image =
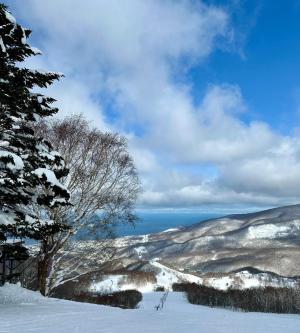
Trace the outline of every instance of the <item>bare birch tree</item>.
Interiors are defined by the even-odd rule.
[[[140,187],[138,176],[133,161],[128,152],[126,139],[122,136],[117,134],[105,133],[91,127],[82,115],[74,115],[61,120],[53,120],[49,122],[42,122],[35,128],[36,134],[42,133],[45,138],[51,142],[55,150],[59,151],[64,159],[69,172],[68,176],[62,181],[71,194],[71,205],[47,210],[50,218],[58,222],[66,223],[71,226],[70,230],[45,238],[41,243],[39,265],[44,268],[39,270],[45,273],[39,276],[39,282],[40,288],[45,295],[49,294],[59,281],[63,281],[62,273],[60,265],[63,261],[60,255],[65,255],[62,250],[70,247],[70,239],[76,234],[92,235],[93,239],[99,238],[98,246],[102,249],[97,253],[105,261],[112,257],[114,252],[111,243],[107,241],[107,235],[111,236],[115,224],[126,222],[133,223],[135,219],[133,209]],[[84,265],[84,258],[75,256],[69,261],[70,267],[63,269],[79,273],[87,270],[81,269]]]

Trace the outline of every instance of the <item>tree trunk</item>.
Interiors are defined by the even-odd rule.
[[[43,255],[39,257],[38,262],[38,288],[42,295],[47,296],[48,292],[47,283],[48,274],[51,261],[49,257],[45,255]]]
[[[48,237],[43,240],[42,241],[40,249],[40,253],[38,257],[38,288],[42,295],[47,296],[48,294],[48,279],[50,268],[51,268],[52,260],[53,259],[49,250],[51,248],[50,246],[52,242],[51,241]]]

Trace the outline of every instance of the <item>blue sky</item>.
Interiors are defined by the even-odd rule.
[[[300,47],[300,1],[242,0],[203,1],[193,0],[110,0],[88,0],[84,2],[77,0],[27,0],[25,5],[22,1],[5,1],[20,22],[33,30],[31,44],[41,49],[44,56],[28,61],[29,66],[65,72],[65,79],[48,90],[57,99],[61,116],[82,111],[99,129],[120,132],[128,138],[129,148],[139,171],[144,190],[139,199],[138,206],[144,209],[199,209],[209,211],[256,208],[298,203],[300,194],[300,139],[299,135],[300,89],[299,65]]]
[[[241,18],[235,18],[237,26],[242,32],[242,56],[234,52],[224,52],[220,50],[214,52],[204,65],[190,70],[195,89],[195,95],[198,88],[204,86],[209,82],[218,83],[225,82],[239,85],[249,108],[249,113],[244,117],[245,121],[252,119],[257,119],[268,122],[275,129],[289,135],[299,120],[300,86],[300,64],[299,60],[300,50],[300,6],[298,1],[245,1],[241,2],[242,9]],[[226,1],[218,1],[219,4],[226,4]]]

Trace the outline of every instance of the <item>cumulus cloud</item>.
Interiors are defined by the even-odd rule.
[[[45,55],[41,58],[33,59],[29,65],[65,72],[66,78],[49,92],[58,99],[63,114],[78,112],[86,114],[93,124],[104,130],[120,131],[128,137],[131,151],[135,159],[144,187],[139,203],[146,207],[197,207],[205,205],[230,205],[239,203],[245,205],[272,205],[295,202],[300,194],[299,182],[300,144],[296,137],[285,137],[274,132],[265,122],[254,122],[246,123],[241,120],[244,113],[248,112],[247,105],[238,86],[225,84],[212,85],[208,82],[201,102],[195,105],[191,90],[191,83],[185,76],[186,71],[194,66],[198,66],[218,48],[227,44],[232,51],[235,33],[231,21],[231,13],[223,8],[205,4],[200,1],[150,0],[87,0],[83,2],[78,0],[27,0],[25,5],[15,4],[18,17],[34,30],[35,42]],[[178,81],[176,77],[185,77]]]

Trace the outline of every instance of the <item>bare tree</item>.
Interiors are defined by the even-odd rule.
[[[63,158],[69,171],[68,175],[62,182],[70,192],[72,205],[47,210],[47,213],[52,220],[67,223],[71,229],[46,238],[41,242],[39,266],[39,280],[40,290],[47,295],[51,291],[49,287],[56,286],[55,277],[61,261],[58,257],[63,253],[62,249],[66,246],[70,247],[69,240],[76,234],[93,235],[93,239],[102,239],[101,251],[103,258],[108,259],[113,253],[111,245],[105,238],[112,235],[114,226],[123,222],[133,223],[135,219],[133,209],[140,187],[138,176],[133,161],[128,152],[126,139],[122,136],[117,134],[105,133],[91,127],[82,115],[74,115],[61,120],[57,119],[50,122],[41,122],[35,130],[38,135],[42,133],[45,138],[51,142],[55,150],[59,151]],[[74,258],[72,265],[77,265]],[[58,279],[62,280],[61,273]]]

